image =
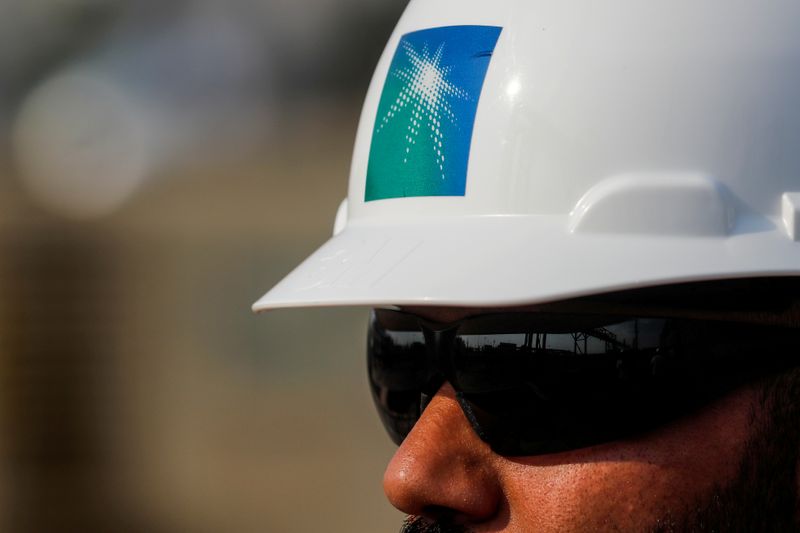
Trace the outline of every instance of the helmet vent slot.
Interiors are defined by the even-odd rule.
[[[574,233],[603,233],[615,235],[641,234],[659,236],[700,237],[724,236],[729,234],[735,220],[735,213],[728,193],[719,181],[705,174],[704,173],[640,173],[616,175],[603,180],[589,190],[578,202],[569,217],[569,230]]]
[[[782,200],[782,218],[789,236],[793,241],[800,241],[800,192],[783,193]]]

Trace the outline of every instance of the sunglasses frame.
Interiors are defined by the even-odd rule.
[[[650,430],[686,414],[746,383],[798,363],[797,352],[763,357],[755,364],[740,336],[742,324],[704,320],[685,320],[650,316],[525,312],[491,313],[471,316],[449,323],[440,323],[402,311],[376,308],[371,313],[368,348],[368,365],[372,394],[384,425],[395,443],[400,444],[421,415],[428,403],[446,380],[452,385],[463,412],[476,434],[501,455],[532,455],[569,450],[628,437]],[[666,354],[663,346],[641,348],[637,346],[603,355],[617,357],[614,369],[607,360],[589,370],[610,380],[606,387],[591,383],[591,373],[576,371],[567,377],[577,380],[593,392],[606,394],[599,407],[590,405],[586,408],[593,418],[574,412],[581,407],[574,398],[548,398],[535,384],[525,383],[525,375],[510,376],[525,385],[496,389],[466,386],[459,372],[457,340],[465,334],[490,335],[481,325],[493,324],[500,332],[523,334],[514,324],[537,323],[549,334],[582,334],[585,343],[592,324],[637,324],[641,321],[679,325],[682,333],[693,332],[702,342],[685,353]],[[426,354],[421,368],[426,383],[415,388],[420,398],[413,401],[404,397],[418,412],[391,412],[389,395],[401,393],[381,386],[374,344],[381,331],[421,333]],[[522,355],[533,361],[543,354],[550,358],[536,369],[550,373],[543,381],[550,386],[554,383],[575,389],[564,377],[572,366],[580,366],[595,357],[584,353],[570,359],[562,352],[549,354],[546,342]],[[773,348],[786,348],[787,342],[796,350],[800,345],[800,330],[756,325],[744,327],[751,333],[769,333]],[[657,375],[656,365],[676,365],[665,377]],[[727,342],[713,335],[714,331],[730,333],[736,338]],[[540,431],[548,437],[532,437],[535,423],[549,428]],[[658,395],[684,393],[684,398],[667,398]],[[626,400],[643,401],[641,406],[624,404]],[[475,384],[483,379],[479,373],[470,376]],[[645,406],[655,406],[649,421]],[[603,404],[611,411],[622,409],[625,413],[603,412]],[[540,412],[537,416],[525,412],[526,407]],[[490,355],[479,364],[492,365]],[[613,381],[613,370],[618,374],[617,382]],[[600,424],[607,417],[607,427]]]

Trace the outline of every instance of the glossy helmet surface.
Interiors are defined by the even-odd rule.
[[[344,305],[406,305],[503,306],[538,303],[625,289],[703,280],[800,275],[800,37],[800,3],[792,0],[679,2],[498,0],[486,2],[455,0],[412,0],[387,45],[366,96],[354,149],[348,196],[338,213],[334,237],[254,305],[255,310],[295,306]]]

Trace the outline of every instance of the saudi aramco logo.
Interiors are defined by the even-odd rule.
[[[380,100],[372,137],[367,174],[365,201],[404,197],[433,196],[461,196],[465,194],[467,170],[474,119],[483,83],[501,28],[490,26],[452,26],[422,30],[406,34],[401,39],[392,61]]]

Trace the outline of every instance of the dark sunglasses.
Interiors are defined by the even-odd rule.
[[[800,363],[800,329],[708,320],[519,312],[480,315],[444,325],[430,322],[409,313],[380,309],[372,311],[368,335],[368,370],[373,398],[389,435],[398,445],[406,438],[428,403],[446,380],[455,389],[458,402],[475,432],[499,454],[513,456],[559,452],[626,438],[649,431],[688,413],[746,383]]]

